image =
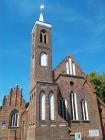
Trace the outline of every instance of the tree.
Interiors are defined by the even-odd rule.
[[[99,97],[104,103],[105,101],[105,73],[99,74],[101,73],[92,72],[88,74],[87,73],[87,78],[91,81],[96,90],[98,98]]]

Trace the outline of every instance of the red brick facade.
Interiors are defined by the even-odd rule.
[[[19,89],[18,84],[15,89],[11,88],[10,93],[10,95],[8,96],[4,96],[3,103],[3,105],[0,110],[0,140],[15,140],[17,137],[17,140],[20,140],[21,138],[21,129],[22,127],[21,124],[22,126],[21,121],[21,117],[22,113],[26,110],[26,104],[22,96],[22,89]],[[10,121],[11,112],[13,112],[16,111],[19,113],[19,120],[18,124],[19,123],[17,127],[11,126]]]
[[[101,123],[103,136],[105,140],[105,103],[103,103],[98,97],[97,101],[98,100],[99,111]]]
[[[105,105],[99,100],[97,100],[96,94],[94,89],[89,81],[87,81],[86,76],[72,56],[68,55],[58,66],[55,70],[52,70],[52,58],[51,35],[51,25],[46,23],[37,21],[32,31],[32,39],[31,62],[31,67],[30,96],[29,105],[23,99],[22,94],[22,90],[18,86],[10,91],[10,96],[5,96],[3,101],[3,105],[0,109],[0,140],[104,140],[105,130]],[[70,73],[72,70],[72,74]]]

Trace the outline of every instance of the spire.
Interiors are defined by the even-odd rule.
[[[43,2],[41,2],[40,9],[40,15],[39,20],[40,22],[44,22],[43,11],[44,13],[44,6]]]
[[[52,25],[47,23],[45,23],[44,16],[43,17],[44,13],[43,15],[44,11],[45,5],[44,6],[43,0],[39,0],[41,1],[40,8],[40,15],[38,20],[36,21],[31,33],[32,33],[32,35],[35,30],[36,25],[39,24],[37,25],[42,25],[49,28],[52,28]]]

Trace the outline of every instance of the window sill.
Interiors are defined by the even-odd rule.
[[[50,120],[50,123],[55,123],[55,120]]]
[[[50,124],[50,127],[56,127],[56,124]]]
[[[58,127],[64,127],[68,126],[64,123],[62,123],[58,125],[60,126]]]
[[[82,120],[83,123],[90,123],[90,120]]]
[[[40,125],[46,124],[46,121],[44,120],[40,120]]]
[[[9,126],[9,129],[18,129],[20,127],[18,126]]]
[[[80,123],[80,120],[71,120],[72,123]]]
[[[47,124],[45,123],[40,123],[40,127],[47,127]]]
[[[48,65],[45,66],[40,64],[41,67],[46,68],[47,67],[48,69]]]

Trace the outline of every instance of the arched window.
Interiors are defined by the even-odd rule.
[[[75,65],[74,61],[73,63],[71,58],[67,58],[69,59],[66,61],[66,73],[69,75],[76,75],[76,70]]]
[[[77,98],[76,93],[71,92],[73,93],[70,94],[71,102],[71,108],[72,116],[72,120],[78,120],[78,113],[77,102]]]
[[[82,100],[81,103],[82,115],[82,119],[85,120],[89,120],[88,110],[87,103],[85,100]]]
[[[42,29],[40,32],[40,42],[42,42],[46,44],[47,42],[47,33],[45,29]]]
[[[10,126],[13,127],[18,127],[19,125],[19,112],[17,110],[13,110],[10,114]]]
[[[68,76],[70,74],[69,67],[69,62],[67,60],[66,65],[66,69]]]
[[[50,119],[50,120],[54,120],[55,119],[54,116],[55,112],[54,105],[54,95],[55,94],[51,93],[49,95],[49,104],[50,108],[49,106],[49,111],[50,115],[49,113]]]
[[[46,57],[48,57],[46,53],[44,52],[43,51],[40,55],[40,65],[43,66],[47,66],[48,64],[48,58]]]
[[[66,120],[68,120],[68,116],[67,105],[67,100],[62,98],[59,100],[59,112],[62,117]]]
[[[72,69],[73,75],[76,75],[75,63],[72,63]]]
[[[42,41],[43,36],[41,32],[40,34],[40,42],[42,42]]]
[[[44,34],[44,42],[46,45],[46,34]]]
[[[46,101],[45,102],[46,98],[44,91],[41,91],[40,96],[40,120],[44,121],[45,120],[45,116],[46,110],[45,112],[46,109],[46,105],[45,107]]]

